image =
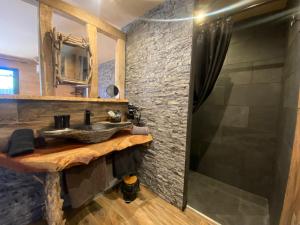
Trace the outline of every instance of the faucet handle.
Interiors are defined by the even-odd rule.
[[[94,116],[94,113],[91,112],[91,110],[87,109],[86,108],[85,113],[91,115],[89,116]]]

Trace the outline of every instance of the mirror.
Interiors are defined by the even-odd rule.
[[[88,55],[86,49],[80,48],[82,47],[73,46],[75,47],[65,44],[62,45],[61,54],[61,62],[60,60],[61,68],[61,77],[64,78],[74,80],[78,80],[83,81],[87,79],[89,74],[88,59]]]
[[[0,37],[0,95],[17,95],[40,96],[41,94],[39,66],[38,25],[39,27],[38,10],[37,6],[28,3],[24,1],[16,0],[11,0],[9,1],[2,2],[3,8],[0,15],[0,25],[2,33]]]
[[[112,98],[115,97],[119,94],[119,90],[117,86],[113,85],[109,85],[106,90],[107,95]]]
[[[115,95],[109,95],[107,91],[109,86],[114,86],[115,84],[115,60],[116,42],[115,40],[109,37],[104,35],[105,34],[98,33],[97,41],[98,45],[98,68],[99,96],[102,98],[109,98],[117,96]]]
[[[54,75],[55,85],[64,84],[84,85],[88,86],[91,78],[91,67],[92,57],[88,42],[83,38],[76,37],[71,35],[66,35],[62,33],[58,32],[57,33],[54,27],[53,30],[50,34],[52,42],[52,51],[53,57]]]

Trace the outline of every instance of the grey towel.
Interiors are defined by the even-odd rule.
[[[65,171],[65,177],[67,189],[72,207],[73,208],[77,208],[85,204],[90,201],[99,193],[103,192],[106,187],[106,161],[105,157],[101,157],[87,165],[73,167]]]
[[[32,153],[34,150],[34,134],[32,129],[17,129],[19,130],[15,130],[12,134],[7,147],[8,155],[12,157],[24,154]]]
[[[124,176],[132,175],[136,175],[138,171],[138,167],[139,167],[142,161],[142,157],[139,149],[135,148],[131,148],[122,151],[114,152],[113,155],[113,172],[114,176],[118,179],[123,179]]]

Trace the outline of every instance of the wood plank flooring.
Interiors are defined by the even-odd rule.
[[[66,210],[67,225],[216,225],[206,219],[199,214],[188,208],[184,212],[171,205],[146,188],[142,186],[138,198],[133,202],[127,205],[123,200],[121,194],[114,191],[98,197],[88,205],[76,210]],[[45,225],[44,221],[34,225]]]

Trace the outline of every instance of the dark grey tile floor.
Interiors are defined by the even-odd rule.
[[[269,218],[268,201],[264,198],[245,191],[240,189],[203,175],[194,171],[190,171],[189,178],[188,205],[223,225],[269,225]]]

